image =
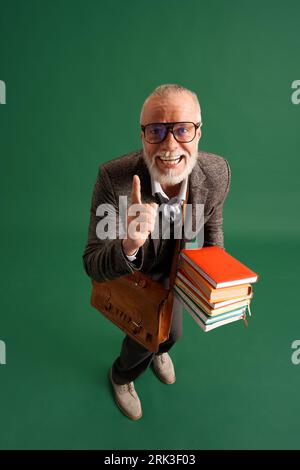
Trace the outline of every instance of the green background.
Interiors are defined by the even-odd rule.
[[[299,276],[300,190],[299,185],[300,107],[291,103],[291,83],[299,78],[300,1],[176,0],[170,2],[162,0],[95,1],[0,0],[0,79],[6,82],[8,104],[0,106],[1,201],[1,297],[0,338],[7,346],[7,365],[0,365],[0,449],[299,449],[299,416],[300,366],[291,364],[292,342],[300,337],[300,319],[297,290]],[[123,333],[90,306],[90,281],[82,268],[82,254],[86,242],[91,194],[100,163],[140,148],[139,115],[143,101],[153,88],[163,83],[179,83],[197,92],[202,106],[204,132],[198,148],[224,156],[231,163],[232,185],[224,210],[225,248],[260,274],[260,280],[255,286],[249,328],[238,322],[205,334],[188,314],[184,314],[184,335],[171,352],[178,379],[173,386],[163,385],[149,369],[135,383],[143,408],[143,418],[136,422],[126,419],[115,405],[107,378],[108,367],[119,354]]]

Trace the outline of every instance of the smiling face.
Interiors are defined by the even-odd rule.
[[[201,135],[200,126],[196,131],[195,139],[187,143],[178,143],[170,131],[164,141],[158,144],[147,143],[143,131],[141,135],[143,146],[143,155],[149,170],[155,180],[164,185],[172,186],[179,183],[189,175],[197,162],[198,154],[198,145]],[[177,122],[192,122],[196,124],[200,121],[200,117],[198,105],[193,97],[190,93],[184,91],[179,93],[170,93],[164,96],[159,96],[153,95],[147,100],[144,106],[141,118],[141,124],[146,125],[152,123]]]

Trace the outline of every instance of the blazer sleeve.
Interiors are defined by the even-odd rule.
[[[123,275],[129,274],[136,270],[140,270],[143,264],[143,250],[139,250],[135,261],[131,262],[126,256],[122,248],[122,239],[118,238],[110,239],[100,239],[97,235],[96,231],[97,225],[106,215],[100,216],[96,215],[97,209],[100,204],[107,204],[115,213],[118,219],[119,209],[116,200],[115,194],[107,171],[104,166],[100,166],[96,182],[93,191],[90,212],[90,219],[88,231],[88,237],[83,256],[83,262],[84,268],[88,276],[99,282],[115,279]]]
[[[230,189],[231,177],[231,172],[230,167],[228,162],[224,159],[226,166],[223,179],[222,177],[222,188],[218,191],[216,191],[217,196],[213,207],[210,215],[204,226],[204,242],[203,246],[210,246],[217,245],[224,248],[223,221],[223,206]]]

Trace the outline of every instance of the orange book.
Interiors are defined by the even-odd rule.
[[[199,274],[189,263],[184,261],[181,257],[178,270],[176,275],[180,275],[187,279],[187,281],[191,282],[207,302],[219,302],[228,300],[236,297],[240,297],[247,296],[252,293],[252,288],[251,284],[244,284],[236,286],[216,289]]]
[[[184,292],[188,297],[190,299],[207,315],[210,316],[215,316],[240,308],[240,307],[249,306],[251,301],[250,297],[244,298],[234,299],[233,301],[222,306],[217,305],[213,309],[209,303],[208,303],[196,293],[189,289],[187,285],[182,281],[178,278],[176,278],[175,283],[176,286],[179,287],[179,290]]]
[[[249,283],[255,283],[258,279],[258,274],[253,271],[228,253],[222,248],[218,246],[207,247],[192,249],[183,249],[179,255],[192,266],[203,277],[215,288],[220,288],[234,286]]]
[[[193,294],[208,306],[212,309],[216,309],[230,305],[237,302],[252,298],[253,296],[252,288],[251,284],[241,285],[243,286],[237,286],[237,288],[246,287],[237,296],[236,287],[223,288],[219,289],[212,289],[211,295],[208,298],[199,287],[199,286],[195,284],[187,274],[180,269],[178,269],[176,277],[175,282],[179,283],[179,287],[180,287],[188,293]],[[220,296],[216,296],[214,292],[217,292],[220,291]],[[224,291],[229,291],[225,294]]]

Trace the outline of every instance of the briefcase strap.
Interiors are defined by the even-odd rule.
[[[172,290],[174,285],[175,279],[176,277],[178,260],[180,252],[181,242],[182,238],[180,238],[176,240],[176,243],[175,248],[169,278],[169,289]],[[187,187],[186,196],[181,208],[182,224],[183,227],[184,218],[184,215],[185,207],[187,203],[189,195],[189,184],[187,184]]]

